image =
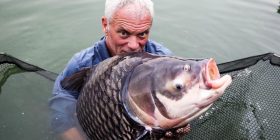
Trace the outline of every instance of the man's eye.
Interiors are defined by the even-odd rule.
[[[147,32],[143,32],[143,33],[138,34],[138,37],[142,38],[146,38],[148,34]]]
[[[124,31],[120,31],[119,34],[122,38],[124,38],[128,36],[129,35],[128,32]]]

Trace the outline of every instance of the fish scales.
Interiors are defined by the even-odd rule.
[[[124,76],[136,66],[136,64],[140,63],[141,59],[140,57],[136,57],[135,59],[131,59],[119,56],[104,62],[102,66],[98,65],[95,70],[97,72],[92,74],[91,79],[94,82],[88,82],[83,89],[77,103],[81,107],[77,107],[78,118],[87,118],[88,114],[92,114],[91,121],[86,119],[85,123],[81,124],[83,128],[88,128],[86,132],[92,139],[106,139],[110,140],[119,139],[134,139],[142,133],[143,128],[138,128],[133,125],[124,114],[125,110],[121,103],[122,103],[121,98],[120,91],[122,87],[122,80]],[[88,104],[85,103],[91,103],[93,110],[85,110],[82,108],[88,108]],[[96,130],[92,130],[95,128],[91,128],[90,122],[95,126],[101,126]],[[109,133],[111,135],[108,137],[102,137],[104,136],[108,136]],[[78,102],[83,99],[83,102]],[[91,86],[95,84],[95,87]],[[82,94],[86,92],[88,94]],[[100,107],[102,109],[96,109]],[[83,91],[86,89],[88,91]],[[107,86],[112,85],[114,86]],[[106,124],[109,123],[110,125]]]
[[[172,132],[172,138],[180,139],[182,135],[177,133],[177,129],[188,124],[193,119],[197,117],[207,110],[224,92],[231,82],[231,77],[228,75],[220,76],[216,63],[213,58],[207,59],[188,59],[176,57],[152,55],[148,53],[132,53],[130,54],[120,55],[107,59],[95,66],[78,72],[72,76],[62,81],[63,88],[70,90],[77,90],[80,94],[77,103],[76,111],[78,119],[83,129],[89,138],[94,140],[98,139],[107,140],[124,139],[122,140],[141,139],[161,139]]]

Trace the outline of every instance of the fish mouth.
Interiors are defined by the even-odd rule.
[[[224,92],[225,88],[228,87],[228,86],[231,82],[232,81],[231,76],[227,75],[225,75],[221,77],[219,70],[217,66],[217,64],[213,58],[210,58],[207,64],[206,63],[205,72],[205,84],[210,90],[214,90],[219,93]]]
[[[211,81],[216,80],[220,78],[220,74],[218,69],[216,61],[212,58],[210,58],[206,65],[205,69],[205,73],[206,83],[207,83],[206,85],[210,88],[212,88],[211,83]]]
[[[206,89],[201,88],[201,100],[200,102],[196,104],[199,108],[203,108],[211,106],[213,102],[217,100],[218,98],[224,94],[225,89],[229,86],[232,81],[232,80],[231,76],[227,75],[225,75],[221,77],[216,61],[212,58],[210,58],[206,64],[205,68],[205,72],[203,73],[204,83],[204,87],[205,85]]]

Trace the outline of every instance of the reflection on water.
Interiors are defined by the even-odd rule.
[[[160,0],[155,2],[155,18],[151,34],[151,38],[161,43],[171,49],[177,55],[187,57],[214,57],[218,63],[263,53],[272,52],[280,54],[280,16],[276,11],[280,14],[280,9],[278,1],[261,0],[223,0],[209,1],[205,0],[199,1],[180,1]],[[22,1],[18,0],[0,0],[0,52],[5,52],[32,64],[37,65],[45,69],[56,72],[60,72],[73,54],[78,51],[89,46],[93,42],[97,40],[102,36],[101,23],[100,18],[103,14],[104,0],[61,1],[51,0],[45,0],[41,1],[29,0]],[[24,73],[12,75],[7,79],[8,75],[18,71],[5,74],[5,83],[2,87],[2,92],[0,96],[0,139],[20,139],[24,140],[37,139],[52,139],[50,135],[52,133],[48,129],[48,115],[47,102],[50,97],[53,83],[33,73]]]
[[[53,140],[52,132],[49,128],[49,110],[47,106],[48,102],[48,98],[50,98],[50,94],[52,87],[53,83],[49,81],[34,73],[21,73],[19,74],[15,74],[10,76],[2,87],[2,92],[0,96],[0,139],[3,140]]]

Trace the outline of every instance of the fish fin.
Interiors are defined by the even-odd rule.
[[[61,84],[62,88],[66,89],[67,90],[75,91],[80,92],[82,88],[88,79],[90,75],[90,73],[95,69],[93,68],[85,68],[81,70],[68,77],[67,77],[61,81]]]

